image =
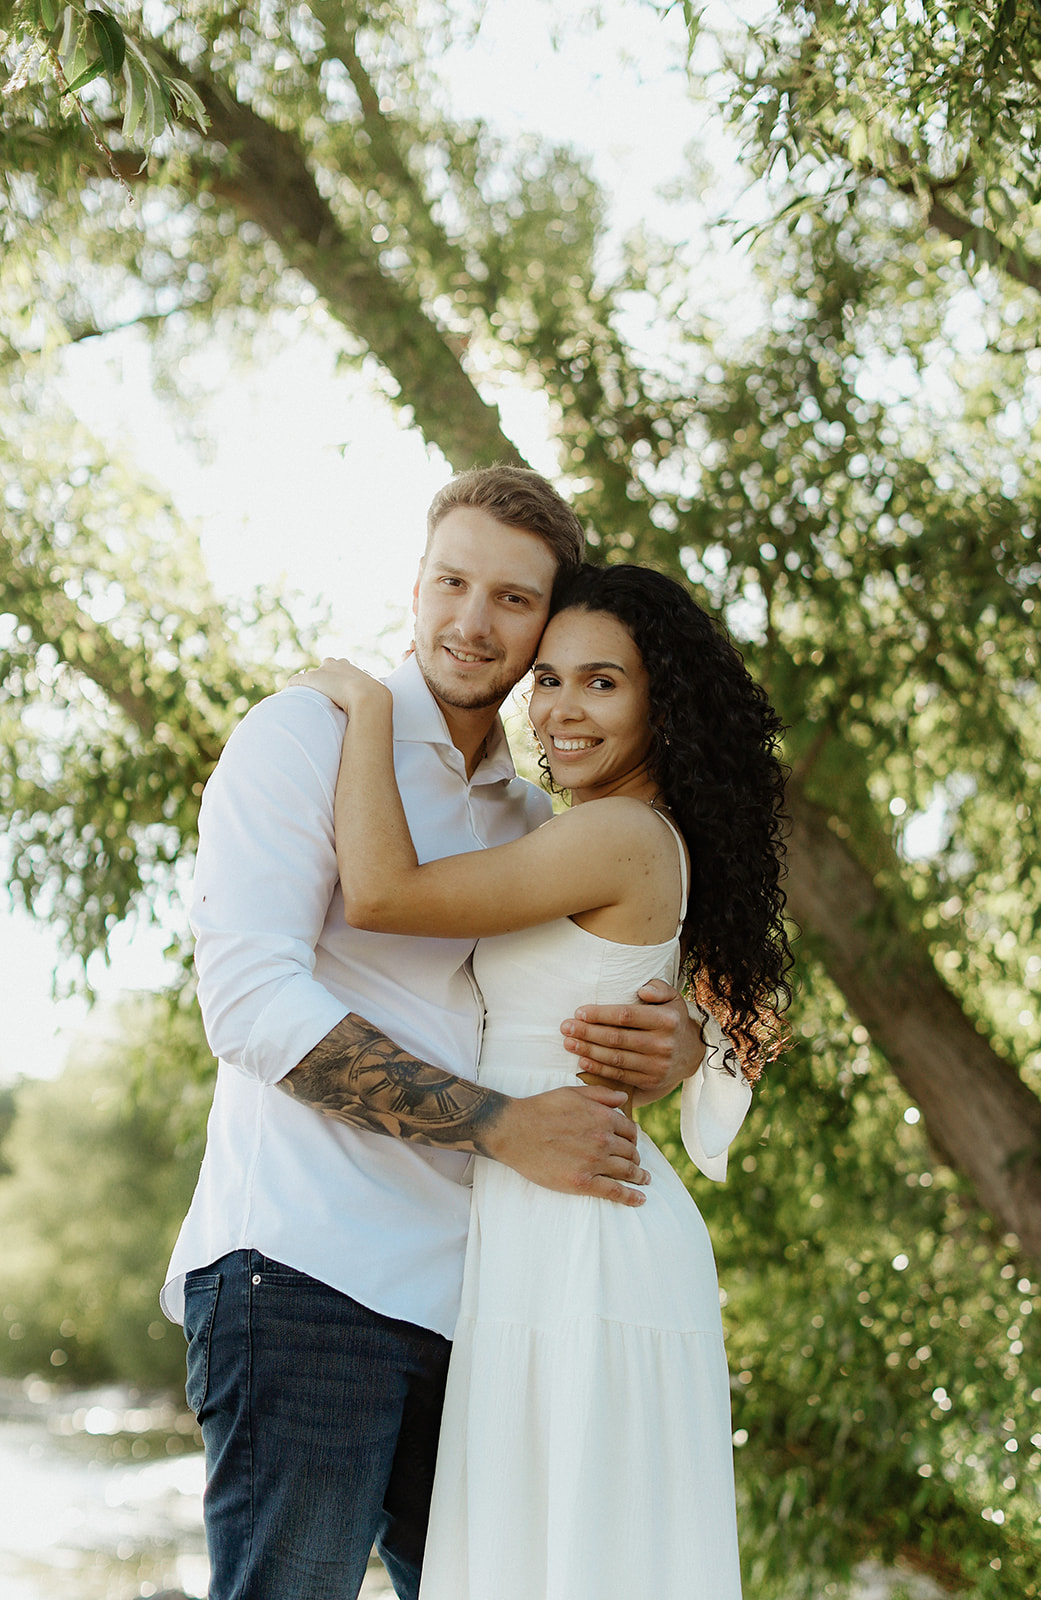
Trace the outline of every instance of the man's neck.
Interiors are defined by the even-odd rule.
[[[468,779],[472,778],[484,755],[487,741],[496,723],[498,715],[499,706],[468,709],[447,705],[437,700],[445,720],[454,745],[463,754]]]

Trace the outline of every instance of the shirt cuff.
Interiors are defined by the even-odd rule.
[[[242,1070],[265,1083],[276,1084],[290,1071],[349,1014],[349,1008],[308,975],[301,974],[279,988],[277,995],[266,1005],[251,1028],[241,1059]]]
[[[752,1099],[751,1086],[738,1068],[733,1077],[724,1064],[726,1053],[731,1046],[715,1018],[695,1005],[690,1005],[691,1014],[700,1022],[706,1046],[705,1057],[693,1077],[684,1081],[681,1091],[681,1137],[688,1155],[696,1167],[712,1181],[721,1182],[726,1178],[728,1148],[743,1123]]]

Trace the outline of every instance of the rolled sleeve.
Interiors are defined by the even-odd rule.
[[[295,687],[264,701],[250,711],[232,736],[204,793],[190,920],[195,936],[200,1005],[210,1047],[223,1061],[264,1082],[278,1082],[347,1014],[349,1008],[314,978],[315,953],[338,881],[334,836],[334,796],[345,717],[329,700],[313,691]]]
[[[687,1153],[703,1175],[716,1182],[721,1182],[726,1178],[729,1146],[743,1123],[752,1099],[752,1088],[739,1070],[733,1075],[724,1066],[727,1051],[732,1048],[715,1018],[692,1003],[690,1012],[700,1023],[706,1045],[706,1054],[696,1073],[683,1084],[681,1092],[681,1137]]]

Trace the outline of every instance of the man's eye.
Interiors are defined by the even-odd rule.
[[[517,606],[524,606],[528,604],[527,597],[513,594],[509,594],[503,597],[509,604]]]

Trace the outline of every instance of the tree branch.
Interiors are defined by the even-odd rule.
[[[377,249],[367,241],[348,236],[318,189],[299,142],[292,134],[271,125],[198,67],[189,76],[210,117],[209,138],[223,145],[228,153],[218,167],[207,166],[206,178],[213,191],[262,228],[278,245],[287,263],[309,280],[328,303],[329,311],[372,350],[399,386],[424,436],[443,450],[457,469],[497,459],[521,464],[523,458],[501,429],[495,408],[483,401],[442,333],[433,324],[417,293],[382,269]],[[117,170],[129,183],[138,177],[139,154],[114,152]],[[183,75],[186,69],[171,56],[168,67]]]
[[[939,193],[930,187],[927,223],[949,237],[960,242],[974,239],[987,241],[993,252],[993,258],[1007,275],[1036,292],[1041,293],[1041,264],[1026,257],[1012,246],[1004,242],[994,230],[971,222],[955,211],[941,198]]]
[[[142,680],[142,657],[92,620],[48,575],[8,554],[0,567],[0,604],[29,629],[38,645],[52,644],[67,667],[96,684],[147,740],[154,740],[163,726],[177,729],[185,738],[202,782],[216,763],[223,743],[221,735],[193,711],[190,703],[181,690],[180,679],[169,699],[159,700],[145,689],[134,686]]]

